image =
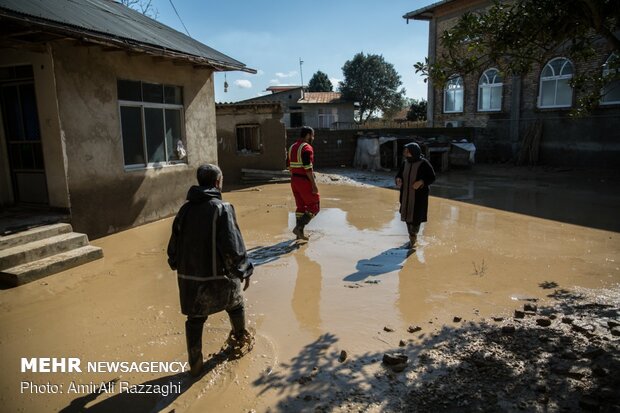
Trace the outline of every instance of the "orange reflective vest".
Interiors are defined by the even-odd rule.
[[[307,170],[312,170],[313,166],[312,162],[313,160],[313,151],[312,146],[301,140],[299,140],[289,147],[288,160],[288,167],[292,174],[305,175]],[[302,153],[304,152],[310,152],[309,164],[303,165]]]

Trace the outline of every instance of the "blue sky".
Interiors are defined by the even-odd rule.
[[[419,21],[406,22],[402,17],[405,13],[432,4],[435,0],[399,0],[373,1],[369,0],[259,1],[222,0],[216,1],[172,0],[191,37],[240,61],[259,72],[255,75],[238,72],[227,72],[228,92],[224,93],[224,73],[215,73],[215,95],[217,102],[232,102],[261,95],[271,85],[301,84],[299,59],[304,61],[301,69],[305,85],[317,70],[325,72],[333,82],[343,79],[341,67],[358,52],[381,54],[400,74],[407,98],[426,98],[426,85],[421,77],[415,74],[413,65],[427,56],[428,34],[428,23]],[[152,0],[158,12],[157,20],[184,33],[186,33],[169,0]]]

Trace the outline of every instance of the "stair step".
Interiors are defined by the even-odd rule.
[[[73,232],[72,233],[62,234],[5,249],[0,251],[0,270],[10,268],[64,252],[87,245],[88,241],[87,235]]]
[[[10,248],[57,235],[72,232],[72,228],[70,224],[64,223],[58,223],[60,224],[46,225],[28,230],[5,236],[0,236],[0,250]]]
[[[88,245],[50,256],[34,261],[0,271],[0,282],[12,286],[22,285],[56,273],[72,268],[103,257],[103,251],[101,248]]]

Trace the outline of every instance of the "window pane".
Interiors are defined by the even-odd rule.
[[[491,100],[490,109],[495,110],[501,110],[502,91],[502,87],[499,86],[491,88]]]
[[[607,103],[616,102],[620,102],[620,81],[614,81],[604,87],[602,93],[603,95],[601,101]]]
[[[22,108],[22,112],[25,131],[25,140],[40,140],[40,134],[37,108],[34,88],[34,84],[33,83],[20,85],[20,95]]]
[[[182,103],[182,88],[177,86],[170,86],[168,85],[164,87],[165,97],[165,103],[172,104],[177,104],[181,105]]]
[[[33,68],[31,65],[23,65],[21,66],[16,66],[15,69],[15,77],[18,79],[31,79],[34,77]]]
[[[486,87],[480,87],[479,90],[479,109],[482,110],[489,110],[490,106],[490,88]]]
[[[261,152],[261,146],[259,128],[258,126],[244,126],[242,127],[237,127],[237,148],[239,152]]]
[[[445,109],[443,109],[447,112],[454,111],[454,106],[455,108],[454,101],[454,94],[450,91],[445,91],[444,95]]]
[[[44,164],[42,148],[42,144],[40,142],[38,143],[33,143],[33,150],[35,165],[35,169],[39,169],[43,170],[45,169]]]
[[[181,129],[181,110],[175,110],[165,109],[165,123],[166,127],[165,136],[166,143],[168,156],[168,160],[176,160],[180,159],[176,150],[177,146],[177,141],[182,140]]]
[[[562,79],[557,81],[557,88],[556,105],[570,106],[572,102],[572,89],[569,83],[569,79]]]
[[[561,70],[565,62],[565,59],[556,59],[549,63],[549,66],[551,66],[553,70],[553,75],[557,76],[561,74]]]
[[[551,106],[555,105],[555,92],[556,80],[551,80],[549,81],[542,81],[541,96],[541,106],[545,107],[546,106]]]
[[[163,114],[163,109],[144,108],[145,118],[146,143],[147,151],[148,163],[162,162],[166,160],[165,153],[164,123]]]
[[[569,61],[565,59],[563,61],[563,66],[560,75],[571,75],[573,74],[573,70],[572,63]]]
[[[455,107],[455,111],[460,112],[464,111],[463,110],[463,91],[464,90],[460,89],[455,91],[455,101],[454,103]]]
[[[32,145],[24,143],[26,144],[20,144],[20,152],[22,164],[22,169],[35,169],[35,160]]]
[[[9,147],[9,154],[11,165],[13,169],[22,169],[22,165],[21,156],[20,150],[21,144],[10,144]]]
[[[20,102],[19,104],[18,90],[16,86],[7,86],[2,88],[2,96],[4,111],[4,116],[5,128],[7,135],[7,140],[11,141],[24,140],[24,130],[22,120]]]
[[[118,95],[118,99],[121,100],[142,102],[141,84],[139,81],[117,80]]]
[[[121,116],[122,136],[125,165],[145,164],[144,153],[142,130],[141,108],[137,107],[121,107]]]
[[[142,88],[143,98],[144,102],[162,103],[164,102],[163,97],[163,85],[157,84],[146,83],[142,83]]]

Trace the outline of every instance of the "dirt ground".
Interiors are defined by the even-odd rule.
[[[619,181],[613,171],[592,175],[582,171],[475,166],[473,170],[457,170],[442,174],[431,190],[429,221],[422,229],[419,248],[411,255],[404,247],[407,232],[397,216],[398,192],[391,188],[393,172],[326,170],[319,174],[322,211],[308,227],[311,240],[303,245],[292,240],[294,202],[288,184],[263,185],[226,192],[224,198],[233,203],[256,271],[246,295],[249,323],[256,332],[255,348],[239,360],[228,359],[219,351],[230,329],[225,314],[211,316],[204,333],[204,352],[210,356],[203,376],[194,381],[185,373],[112,372],[36,373],[19,371],[21,357],[78,357],[83,361],[185,361],[184,317],[179,312],[175,274],[166,267],[165,249],[172,220],[168,219],[92,241],[104,249],[105,258],[18,288],[0,291],[0,401],[3,411],[271,412],[534,411],[618,411],[620,308]],[[180,391],[169,394],[88,391],[78,394],[66,392],[70,383],[97,384],[121,381],[147,385],[179,384]],[[20,391],[22,382],[62,384],[65,392],[55,394]]]

